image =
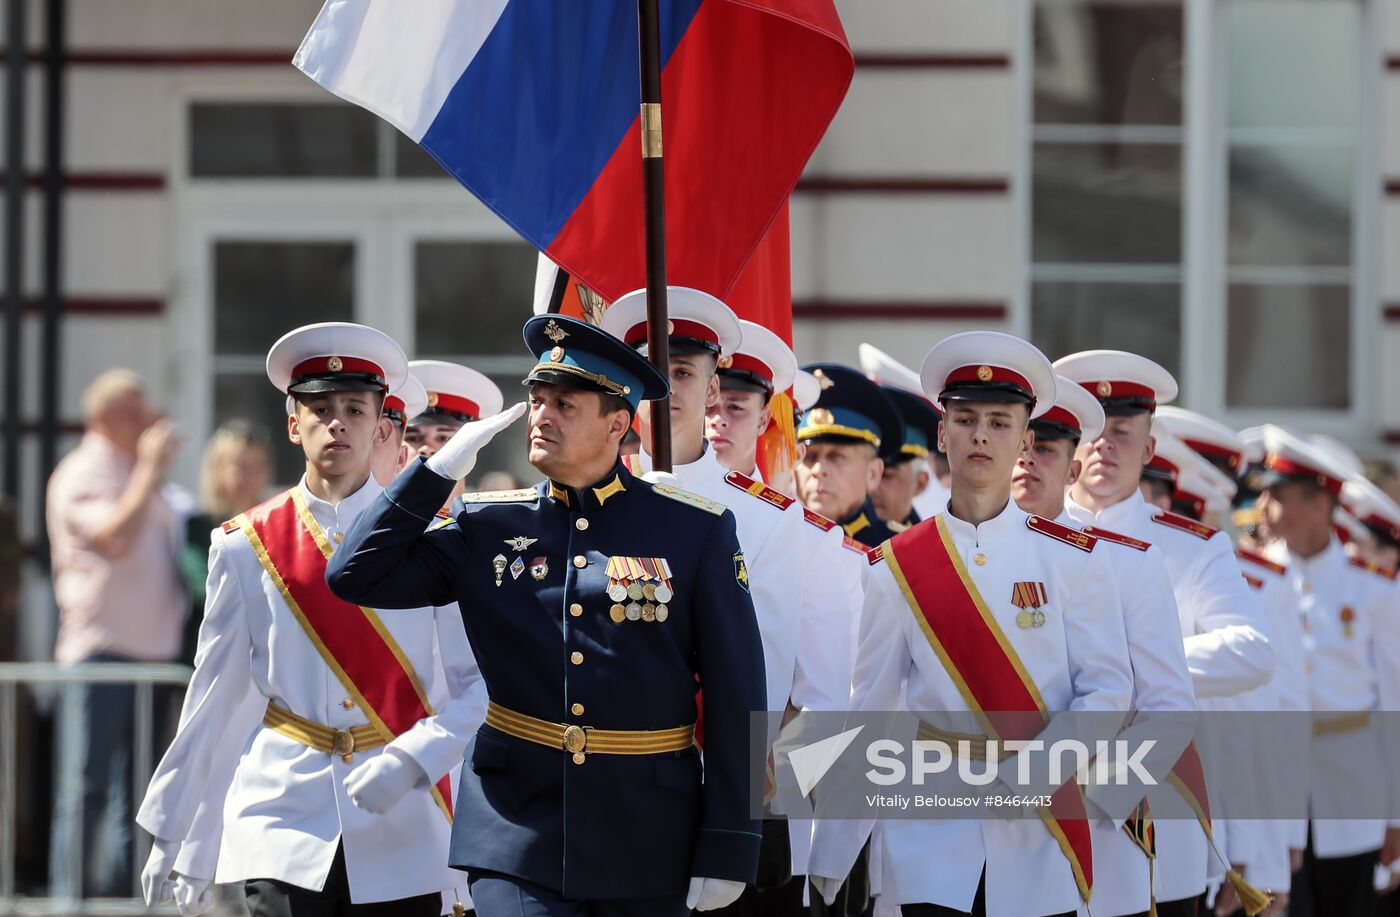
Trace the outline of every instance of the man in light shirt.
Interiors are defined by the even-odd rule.
[[[60,622],[54,658],[60,663],[169,661],[178,654],[187,604],[177,565],[181,528],[161,493],[164,474],[180,442],[175,430],[146,400],[141,379],[129,370],[113,369],[98,376],[84,393],[85,432],[79,445],[59,463],[48,483],[47,522],[52,549],[52,575]],[[54,894],[78,894],[80,889],[65,887],[73,859],[83,858],[83,894],[112,895],[129,893],[131,855],[128,799],[133,707],[130,685],[97,684],[82,688],[78,709],[65,707],[65,714],[81,717],[79,729],[62,731],[80,738],[60,755],[60,765],[69,776],[58,785],[78,788],[57,798],[52,851]]]

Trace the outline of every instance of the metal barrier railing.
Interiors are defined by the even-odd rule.
[[[130,684],[133,688],[133,728],[130,776],[132,797],[139,806],[155,766],[152,759],[155,686],[185,687],[192,671],[184,665],[113,662],[94,662],[69,666],[52,663],[0,663],[0,914],[53,915],[80,913],[85,915],[150,913],[175,914],[173,906],[148,910],[140,898],[83,899],[82,876],[84,865],[83,818],[74,818],[62,858],[65,889],[76,889],[77,893],[47,898],[15,897],[17,757],[18,694],[20,687],[57,689],[59,696],[59,755],[61,779],[56,784],[56,794],[75,792],[70,780],[86,728],[81,690],[92,684]],[[140,890],[140,874],[150,850],[150,839],[138,829],[133,831],[132,888]]]

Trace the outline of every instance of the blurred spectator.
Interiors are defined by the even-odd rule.
[[[477,489],[482,492],[493,491],[502,491],[519,489],[521,485],[511,473],[504,471],[492,471],[484,474]]]
[[[176,658],[188,605],[177,560],[183,533],[161,493],[162,478],[180,441],[173,425],[160,417],[147,401],[139,376],[118,368],[100,374],[83,394],[85,432],[79,445],[60,462],[49,481],[47,509],[55,596],[60,613],[55,659],[66,664],[99,661],[166,661]],[[127,895],[131,893],[129,792],[133,725],[133,689],[127,684],[98,684],[82,689],[79,704],[65,703],[64,715],[79,718],[65,723],[68,739],[58,756],[61,769],[50,863],[54,895],[76,895],[80,890],[69,886],[70,863],[79,862],[84,895]]]
[[[0,661],[12,661],[17,659],[17,615],[20,579],[21,546],[14,503],[4,498],[0,498]]]
[[[273,470],[270,438],[263,428],[247,421],[235,419],[224,424],[214,432],[206,445],[201,466],[198,509],[186,518],[184,547],[181,556],[181,565],[185,586],[190,598],[190,613],[185,625],[180,661],[193,666],[199,627],[203,618],[210,540],[213,528],[262,502],[271,485]]]

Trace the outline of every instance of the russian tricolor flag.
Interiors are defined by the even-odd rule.
[[[294,65],[330,91],[387,119],[435,157],[461,183],[554,262],[609,301],[645,284],[637,0],[328,0],[296,54]],[[661,0],[662,88],[669,282],[725,295],[787,197],[844,97],[855,65],[832,0]]]

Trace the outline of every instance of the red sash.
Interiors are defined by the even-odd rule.
[[[882,546],[884,556],[923,633],[970,708],[979,717],[989,738],[1005,740],[1032,740],[1050,719],[1042,697],[970,578],[947,529],[943,515],[937,515],[935,525],[921,524],[903,531]],[[1039,814],[1070,863],[1082,900],[1089,901],[1093,881],[1090,830],[1080,789],[1071,779],[1052,795],[1050,807],[1040,807]]]
[[[288,606],[323,659],[386,742],[410,729],[416,722],[435,713],[409,660],[373,609],[357,606],[338,598],[326,584],[327,561],[333,550],[296,487],[238,516],[234,522],[244,534]],[[445,775],[430,791],[450,823],[452,816],[450,778]]]

